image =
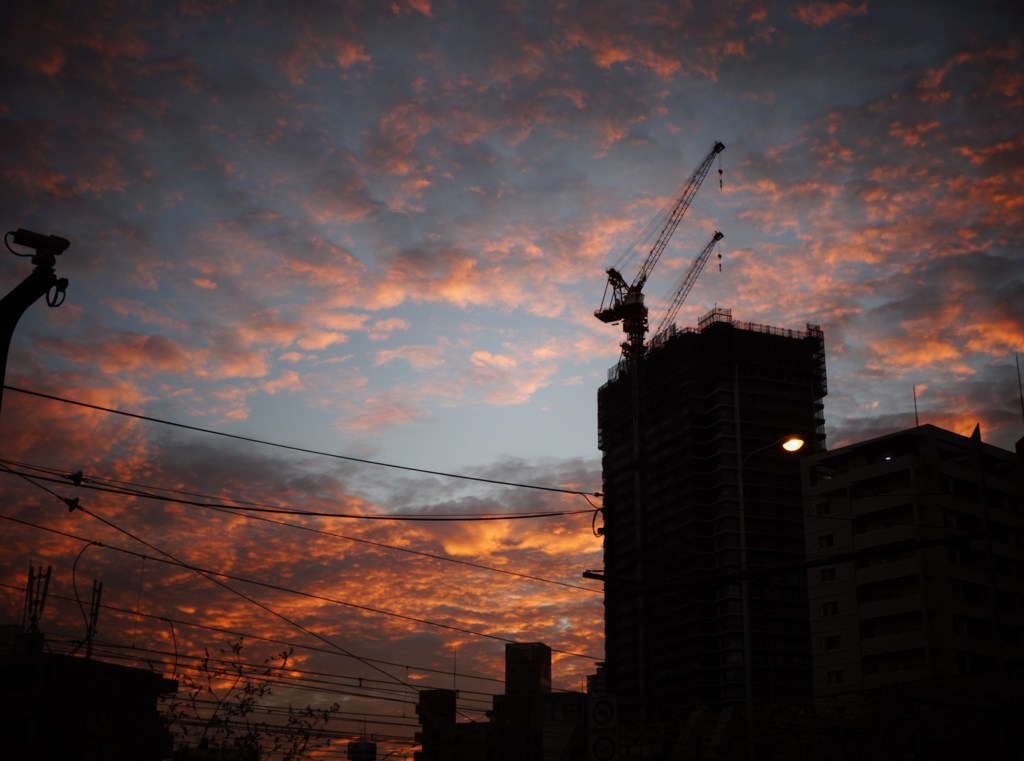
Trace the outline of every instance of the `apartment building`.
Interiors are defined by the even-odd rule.
[[[895,683],[962,678],[983,678],[1014,681],[1024,677],[1024,479],[1021,455],[982,442],[978,429],[971,438],[929,425],[920,426],[806,458],[802,462],[807,524],[808,581],[815,695],[821,698],[857,695]]]

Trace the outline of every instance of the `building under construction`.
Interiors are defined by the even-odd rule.
[[[606,658],[607,688],[624,722],[681,722],[690,707],[743,705],[749,681],[756,702],[804,702],[812,692],[806,573],[799,565],[805,559],[800,464],[773,445],[789,433],[802,437],[810,453],[824,450],[823,407],[826,385],[823,333],[811,325],[803,332],[733,321],[729,310],[716,309],[703,317],[696,328],[660,333],[640,357],[626,357],[598,393],[599,446],[603,453]],[[741,563],[741,512],[745,519],[749,643],[745,642]],[[745,651],[750,652],[750,672],[745,671]]]

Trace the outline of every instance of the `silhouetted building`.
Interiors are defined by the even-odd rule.
[[[819,562],[836,560],[809,570],[815,692],[819,696],[840,695],[893,683],[958,676],[1024,677],[1024,473],[1019,455],[981,442],[979,431],[969,438],[927,424],[804,459],[808,555]]]
[[[448,757],[445,752],[450,752],[461,745],[476,747],[478,743],[465,737],[465,730],[459,730],[459,726],[456,722],[456,706],[457,694],[455,690],[443,689],[429,689],[421,691],[415,708],[421,728],[414,736],[415,741],[421,743],[421,750],[416,752],[415,757],[416,761],[442,761]],[[466,746],[464,758],[470,759],[477,756]]]
[[[260,748],[250,745],[246,747],[180,747],[175,750],[169,761],[260,761]]]
[[[160,695],[176,692],[178,683],[153,672],[83,658],[44,652],[42,635],[23,634],[18,626],[6,630],[0,640],[0,745],[3,758],[39,761],[155,761],[170,757],[171,740],[157,711],[157,700]]]
[[[452,690],[423,690],[416,708],[422,730],[415,736],[423,748],[415,754],[417,761],[521,761],[531,758],[540,761],[586,761],[590,759],[586,730],[587,695],[577,692],[551,692],[551,649],[542,643],[515,643],[506,645],[506,694],[493,696],[493,709],[487,722],[456,722],[456,692]]]
[[[717,309],[704,316],[696,329],[679,330],[650,348],[634,371],[623,361],[598,393],[599,446],[603,453],[606,670],[607,690],[624,720],[683,722],[690,707],[741,704],[746,696],[741,598],[738,487],[742,469],[747,520],[748,558],[750,568],[799,563],[805,558],[800,463],[771,446],[787,433],[805,438],[807,452],[824,450],[823,407],[826,385],[823,333],[815,326],[801,332],[732,321],[730,311]],[[810,698],[810,654],[805,571],[797,569],[757,575],[749,581],[754,696],[758,702],[797,702]]]
[[[1020,686],[1024,668],[1024,455],[1019,441],[1017,454],[982,443],[979,429],[969,438],[927,424],[848,446],[803,460],[807,522],[808,572],[817,717],[825,719],[844,743],[820,759],[870,758],[879,761],[920,758],[954,761],[967,758],[1012,759],[1024,757],[1024,687]]]
[[[506,645],[505,661],[506,665],[505,684],[505,694],[509,696],[532,696],[544,693],[550,693],[552,688],[551,673],[551,650],[546,644],[539,643],[519,643]]]
[[[377,745],[375,742],[363,740],[355,740],[348,743],[346,749],[346,758],[352,761],[376,761],[377,757]]]

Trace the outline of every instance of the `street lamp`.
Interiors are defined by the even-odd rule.
[[[778,442],[785,451],[790,453],[795,452],[802,448],[805,443],[803,439],[796,436],[789,436],[791,437],[786,437]]]
[[[9,349],[15,327],[22,314],[41,296],[46,295],[48,306],[55,307],[63,303],[68,283],[67,278],[57,278],[54,269],[57,257],[71,245],[67,239],[53,235],[46,235],[23,229],[5,233],[4,242],[9,251],[16,256],[30,256],[35,268],[24,280],[0,300],[0,402],[2,402],[3,385]],[[35,254],[22,253],[11,247],[11,243],[35,250]]]
[[[754,706],[749,587],[749,582],[747,577],[748,563],[746,518],[744,484],[744,465],[753,456],[780,446],[785,452],[792,453],[801,449],[805,440],[792,434],[778,439],[770,444],[743,455],[741,439],[737,437],[737,488],[740,543],[741,595],[744,662],[744,671],[748,758],[752,761],[756,761],[756,747],[754,741],[754,723],[753,710]]]

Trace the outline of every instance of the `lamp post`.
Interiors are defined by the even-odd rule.
[[[747,575],[748,567],[748,558],[744,480],[744,466],[751,457],[779,446],[786,452],[792,453],[801,449],[804,443],[803,439],[793,435],[783,437],[766,446],[757,449],[744,456],[742,452],[742,443],[739,433],[739,419],[737,414],[737,494],[740,549],[741,593],[741,607],[743,638],[744,670],[748,760],[756,761],[756,748],[754,740],[754,705],[749,586]]]
[[[6,233],[4,243],[11,253],[17,256],[31,257],[31,263],[36,267],[24,280],[0,300],[0,403],[2,398],[9,348],[17,322],[25,311],[42,296],[46,294],[48,306],[57,307],[63,302],[68,282],[67,278],[57,278],[54,269],[57,257],[70,246],[69,240],[53,235],[46,235],[22,229]],[[11,243],[35,250],[34,255],[19,252],[11,247]]]

